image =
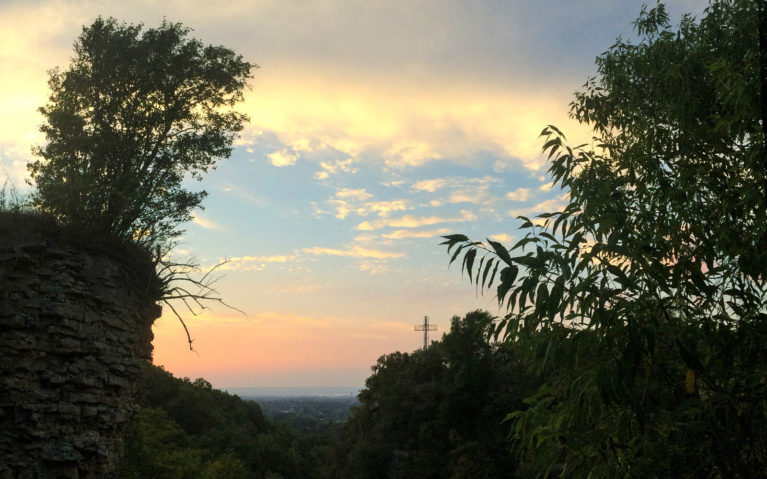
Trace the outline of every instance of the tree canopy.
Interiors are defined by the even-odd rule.
[[[509,248],[495,241],[477,242],[459,234],[444,237],[449,252],[484,290],[494,287],[500,304],[510,312],[495,333],[530,349],[529,368],[546,379],[543,387],[528,401],[530,408],[510,414],[519,452],[530,473],[572,476],[672,476],[751,477],[764,474],[767,463],[767,435],[761,426],[767,418],[767,353],[762,346],[767,336],[767,252],[767,29],[766,3],[753,0],[714,0],[699,21],[688,14],[673,28],[663,5],[643,10],[634,24],[638,41],[620,39],[596,60],[598,76],[587,81],[570,106],[572,117],[593,127],[594,144],[571,147],[556,126],[542,131],[553,181],[570,194],[565,210],[545,213],[535,219],[521,218],[525,236]]]
[[[166,478],[225,479],[300,478],[322,478],[335,477],[328,470],[333,464],[327,441],[305,435],[282,425],[267,420],[258,404],[213,388],[209,382],[201,378],[192,381],[188,378],[178,379],[160,367],[147,365],[143,370],[140,404],[141,408],[133,418],[126,432],[124,448],[116,476],[121,479]]]
[[[74,45],[74,55],[68,68],[51,70],[49,84],[51,92],[47,105],[39,109],[46,121],[41,128],[48,143],[33,150],[38,159],[27,164],[35,185],[34,204],[68,224],[150,246],[166,246],[179,232],[176,226],[190,219],[192,209],[200,205],[206,193],[188,191],[181,183],[189,177],[197,179],[232,151],[232,142],[248,117],[232,108],[243,99],[243,91],[254,67],[231,50],[220,46],[205,45],[189,36],[190,30],[177,23],[163,22],[159,27],[144,30],[142,25],[130,25],[99,17],[92,25],[85,27]]]
[[[490,335],[494,318],[485,311],[474,311],[462,317],[452,317],[450,331],[438,342],[412,353],[395,352],[380,357],[359,396],[360,406],[354,409],[346,425],[342,448],[344,460],[338,477],[353,478],[503,478],[516,477],[516,462],[509,452],[512,444],[503,421],[509,407],[523,408],[522,397],[535,391],[536,385],[522,369],[519,357],[512,344],[495,344]]]

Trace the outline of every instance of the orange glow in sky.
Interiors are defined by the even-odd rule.
[[[99,14],[153,27],[165,18],[185,24],[204,43],[223,44],[259,66],[241,109],[252,117],[231,155],[194,188],[206,189],[205,209],[196,212],[174,253],[182,260],[191,256],[205,268],[229,259],[216,286],[223,299],[246,314],[220,307],[186,316],[196,352],[189,351],[183,329],[169,310],[155,323],[154,360],[178,376],[204,377],[217,387],[282,386],[362,386],[378,356],[396,351],[411,351],[422,346],[422,336],[412,329],[427,314],[440,329],[432,338],[439,339],[453,317],[481,307],[500,315],[491,292],[479,296],[455,263],[451,268],[439,235],[461,232],[479,240],[490,237],[508,244],[517,240],[518,215],[533,216],[563,204],[566,193],[552,187],[538,134],[549,123],[562,128],[572,145],[590,141],[590,133],[567,117],[572,94],[594,73],[593,60],[621,34],[625,37],[645,0],[572,2],[568,0],[477,2],[456,0],[283,2],[272,0],[206,1],[0,1],[0,178],[23,192],[31,147],[45,140],[37,130],[42,120],[36,110],[47,99],[47,70],[68,64],[74,40]],[[705,0],[668,1],[672,16],[702,10]]]

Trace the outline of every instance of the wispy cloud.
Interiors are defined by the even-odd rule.
[[[362,203],[367,199],[373,197],[364,188],[360,189],[342,188],[335,193],[334,197],[328,198],[327,203],[336,209],[336,218],[345,219],[348,215],[353,214],[361,216],[365,216],[367,211]]]
[[[366,221],[357,226],[357,230],[367,231],[374,230],[386,227],[405,228],[414,228],[443,223],[449,223],[471,221],[476,220],[476,215],[468,211],[463,210],[458,217],[422,216],[407,215],[399,218],[381,219],[370,222]]]
[[[568,196],[568,194],[563,194],[554,198],[550,198],[538,203],[535,205],[528,208],[516,209],[510,211],[509,214],[514,217],[519,216],[523,216],[530,217],[549,212],[556,212],[564,210]]]
[[[267,155],[268,158],[271,164],[277,167],[291,166],[295,164],[297,159],[296,155],[287,150],[282,150],[280,151],[274,152]]]
[[[337,211],[335,217],[339,219],[344,219],[351,214],[355,214],[361,216],[366,216],[366,211],[363,207],[359,206],[354,206],[351,202],[334,198],[331,198],[326,202],[330,205]]]
[[[336,198],[349,199],[353,199],[363,201],[373,196],[364,189],[365,188],[359,189],[342,188],[335,193]]]
[[[523,202],[528,200],[530,198],[531,192],[530,188],[524,188],[522,187],[507,193],[506,198],[513,201]]]
[[[498,241],[502,243],[510,243],[514,240],[513,236],[505,233],[501,233],[501,234],[490,235],[489,238]]]
[[[435,237],[446,234],[450,232],[450,230],[446,228],[439,228],[441,229],[420,231],[412,230],[395,230],[390,233],[382,235],[383,238],[390,239],[421,238],[430,238]]]
[[[493,203],[496,200],[488,194],[490,188],[486,185],[469,188],[463,188],[451,193],[448,199],[449,203],[462,203],[485,204]]]
[[[388,217],[392,212],[409,210],[409,201],[405,200],[394,200],[392,201],[386,201],[372,202],[365,205],[366,208],[382,217]]]
[[[321,170],[314,173],[314,178],[319,179],[327,179],[330,175],[334,175],[340,172],[356,173],[357,169],[353,167],[354,159],[350,158],[345,160],[338,160],[327,162],[323,161],[320,163]]]
[[[286,254],[284,255],[247,256],[232,257],[221,261],[222,264],[216,269],[221,270],[229,270],[260,271],[264,269],[268,263],[290,263],[297,262],[299,258],[294,254]]]
[[[389,269],[387,263],[380,261],[360,261],[359,266],[360,271],[366,272],[372,275],[381,273],[386,271]]]
[[[197,225],[203,228],[216,231],[223,231],[224,227],[221,225],[200,215],[200,213],[196,211],[192,213],[192,222]]]
[[[446,180],[437,178],[437,179],[422,180],[412,185],[412,189],[419,191],[434,192],[444,187],[446,183]]]
[[[326,203],[336,210],[336,218],[343,219],[352,214],[359,216],[366,216],[374,214],[380,217],[387,217],[393,212],[400,211],[404,211],[411,208],[409,200],[401,199],[386,201],[367,201],[373,196],[364,189],[356,189],[342,188],[336,192],[334,196],[328,199]]]
[[[399,141],[383,152],[387,167],[412,167],[421,165],[433,160],[437,160],[443,158],[442,154],[438,152],[436,147],[428,142],[416,140]]]
[[[311,293],[321,289],[321,285],[317,284],[288,283],[286,284],[276,285],[273,289],[278,292],[283,293],[287,293],[291,294],[298,293]]]
[[[404,253],[377,250],[365,248],[357,245],[353,245],[345,249],[340,249],[320,247],[304,248],[302,251],[306,253],[320,256],[325,255],[359,258],[387,259],[404,257]]]
[[[411,189],[418,192],[437,193],[440,197],[431,199],[429,205],[438,206],[442,204],[470,203],[480,205],[485,212],[493,209],[500,196],[491,190],[492,186],[502,183],[501,179],[489,176],[482,177],[459,177],[435,178],[419,181],[411,185]]]

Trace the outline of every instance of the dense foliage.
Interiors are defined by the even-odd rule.
[[[588,80],[571,105],[573,117],[594,127],[595,146],[570,147],[561,132],[552,126],[543,131],[552,179],[570,195],[565,211],[545,213],[534,220],[522,218],[525,237],[510,248],[493,241],[475,242],[460,234],[445,237],[448,249],[483,289],[495,286],[499,301],[510,313],[495,332],[526,352],[527,367],[545,382],[523,411],[509,410],[524,473],[576,477],[761,477],[767,470],[767,349],[767,290],[767,135],[767,8],[762,0],[714,0],[699,22],[688,15],[673,29],[662,4],[643,12],[635,23],[638,44],[620,39],[597,59],[598,78]]]
[[[491,340],[494,318],[480,310],[452,319],[451,331],[424,350],[386,355],[379,359],[346,423],[340,424],[306,416],[288,418],[288,423],[267,420],[258,404],[214,389],[206,380],[177,379],[161,368],[148,366],[143,384],[142,408],[130,425],[118,477],[125,479],[142,478],[390,478],[517,478],[517,462],[511,453],[513,442],[503,421],[509,409],[525,410],[523,398],[535,392],[540,381],[525,372],[515,346]]]
[[[231,109],[243,97],[242,92],[254,66],[222,46],[205,46],[197,40],[188,38],[189,30],[179,24],[164,22],[157,28],[143,31],[141,25],[120,24],[114,19],[98,19],[86,28],[74,44],[75,54],[68,69],[50,71],[48,104],[40,109],[45,121],[41,129],[48,143],[34,151],[38,159],[28,164],[28,168],[36,187],[32,197],[36,206],[77,227],[150,246],[167,247],[170,240],[178,234],[177,225],[190,219],[191,210],[200,205],[205,193],[185,190],[181,182],[188,176],[198,179],[220,159],[230,155],[234,137],[248,117]]]
[[[300,434],[296,431],[267,420],[258,404],[215,389],[204,379],[177,379],[161,368],[149,366],[146,371],[143,386],[142,408],[135,418],[126,434],[126,443],[118,477],[125,479],[154,478],[159,479],[196,478],[244,479],[315,478],[331,478],[333,465],[332,428],[314,435]]]
[[[511,478],[516,470],[516,462],[510,453],[512,444],[503,421],[509,409],[523,409],[522,399],[535,390],[535,385],[524,372],[515,350],[510,344],[497,344],[490,341],[493,318],[485,312],[475,311],[462,318],[453,317],[450,332],[426,349],[416,351],[411,354],[397,352],[380,357],[359,397],[361,404],[354,411],[346,425],[343,452],[345,460],[339,477],[367,479],[395,477],[400,478]]]

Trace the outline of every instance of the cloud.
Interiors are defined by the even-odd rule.
[[[361,201],[363,201],[373,196],[370,193],[366,192],[364,188],[358,189],[342,188],[336,192],[335,196],[338,198],[347,199],[355,199]]]
[[[441,229],[433,230],[418,231],[408,230],[396,230],[390,233],[382,235],[383,238],[390,239],[420,238],[431,238],[446,234],[451,231],[445,228],[439,228]]]
[[[438,152],[436,146],[428,142],[420,140],[411,139],[409,140],[399,141],[383,152],[386,165],[392,167],[412,167],[419,166],[433,160],[443,159],[442,153]]]
[[[382,161],[392,168],[407,168],[445,159],[470,165],[480,152],[499,156],[498,161],[538,170],[544,165],[538,133],[543,125],[554,122],[575,139],[575,131],[588,130],[567,119],[566,108],[571,91],[543,88],[537,81],[509,84],[505,65],[515,64],[468,52],[486,51],[502,57],[510,53],[506,35],[518,36],[526,27],[523,22],[511,31],[503,18],[487,8],[467,8],[455,2],[437,6],[428,1],[408,13],[419,22],[404,21],[402,10],[384,2],[373,2],[363,9],[331,1],[320,6],[302,1],[287,7],[277,2],[243,2],[207,9],[208,1],[191,8],[180,8],[181,0],[128,2],[85,0],[78,2],[0,2],[0,100],[5,115],[0,120],[0,148],[6,149],[3,160],[10,175],[20,181],[31,146],[44,140],[37,130],[41,118],[35,109],[47,100],[47,69],[68,64],[73,41],[97,11],[130,22],[145,21],[150,28],[164,16],[196,28],[193,34],[205,42],[222,43],[260,65],[240,110],[252,117],[237,145],[246,145],[262,132],[274,133],[287,148],[268,154],[268,161],[278,168],[295,164],[299,155],[330,148],[348,154],[348,159],[322,162],[314,177],[322,181],[340,172],[354,172],[353,164],[359,161]],[[444,33],[426,39],[422,33],[427,24]],[[388,67],[393,63],[407,66],[395,71]],[[354,48],[338,47],[354,39]],[[466,63],[478,62],[477,68],[468,68]],[[486,35],[491,30],[504,36]],[[445,33],[452,28],[458,36]]]
[[[260,271],[265,269],[267,263],[293,263],[298,261],[298,257],[294,254],[287,254],[285,255],[246,256],[233,257],[219,261],[223,264],[216,269],[221,270],[229,270]]]
[[[362,261],[359,265],[360,271],[366,272],[372,275],[376,274],[381,273],[388,270],[388,267],[386,263],[381,261]]]
[[[527,201],[530,197],[531,190],[528,188],[519,188],[515,190],[506,194],[506,198],[513,201],[517,201],[522,202]]]
[[[549,192],[554,186],[554,183],[547,183],[542,185],[537,188],[541,191]]]
[[[350,158],[345,160],[337,160],[330,162],[323,161],[319,163],[322,170],[315,172],[314,177],[317,179],[326,179],[331,175],[339,173],[339,172],[356,173],[358,169],[351,167],[355,160]]]
[[[497,200],[489,194],[489,185],[476,185],[459,187],[450,194],[448,201],[451,203],[464,203],[466,202],[475,204],[490,205]]]
[[[514,240],[514,236],[504,233],[500,234],[490,235],[489,238],[498,241],[502,243],[510,243]]]
[[[322,285],[316,284],[287,283],[289,284],[276,285],[273,289],[278,292],[291,294],[298,293],[311,293],[316,291],[320,289]]]
[[[442,223],[447,223],[471,221],[476,220],[476,215],[464,210],[458,217],[443,217],[435,216],[421,217],[412,215],[408,215],[398,218],[386,219],[382,219],[370,222],[366,221],[357,226],[357,230],[367,231],[374,230],[386,227],[407,228],[414,228]]]
[[[274,152],[267,155],[271,164],[277,167],[281,167],[294,165],[297,159],[296,155],[292,153],[287,150],[282,150],[280,151]]]
[[[566,202],[569,196],[567,193],[556,197],[545,200],[531,207],[527,208],[511,210],[509,214],[514,217],[520,216],[531,217],[544,213],[562,211],[566,206]]]
[[[366,215],[364,208],[354,206],[348,201],[331,198],[326,202],[330,205],[335,208],[336,212],[335,217],[339,219],[345,219],[349,215],[353,213],[362,216]]]
[[[200,216],[199,212],[192,212],[192,222],[197,225],[203,228],[216,231],[223,231],[224,227],[217,223],[204,217]]]
[[[420,181],[411,186],[411,190],[433,193],[444,190],[448,192],[446,198],[436,199],[430,200],[430,206],[436,206],[445,203],[469,203],[481,205],[485,211],[492,210],[493,205],[498,201],[498,195],[491,193],[491,187],[495,184],[502,183],[501,179],[489,176],[482,177],[458,177],[429,179]]]
[[[336,218],[344,219],[351,214],[364,217],[370,214],[375,214],[380,217],[386,217],[393,212],[406,210],[410,208],[409,201],[403,199],[387,201],[365,201],[373,197],[364,188],[359,189],[342,188],[335,193],[334,197],[330,198],[325,202],[336,210]]]
[[[367,203],[365,207],[369,210],[376,213],[382,217],[387,217],[391,213],[397,211],[403,211],[409,209],[409,201],[405,200],[395,200],[391,201],[383,201]]]
[[[444,187],[446,183],[446,179],[432,179],[428,180],[424,180],[416,183],[412,185],[412,189],[420,191],[434,192]]]
[[[402,253],[377,250],[364,248],[358,245],[354,245],[345,249],[339,249],[319,247],[305,248],[302,251],[306,253],[320,256],[321,255],[326,255],[347,257],[360,258],[385,259],[399,258],[405,255]]]
[[[590,137],[588,129],[567,118],[566,111],[569,95],[529,87],[511,88],[507,85],[485,84],[475,79],[457,78],[450,84],[416,81],[390,75],[383,84],[380,78],[368,78],[365,72],[319,71],[308,65],[289,65],[280,63],[258,71],[259,92],[269,91],[268,95],[249,93],[243,107],[250,117],[252,130],[274,132],[284,144],[293,144],[296,138],[309,139],[313,148],[338,150],[356,161],[381,161],[390,168],[406,169],[444,160],[465,164],[473,163],[479,154],[490,154],[506,165],[520,165],[532,171],[541,171],[547,158],[541,154],[540,130],[545,124],[556,123],[574,141]],[[326,178],[333,174],[328,168],[315,173],[317,179]]]

